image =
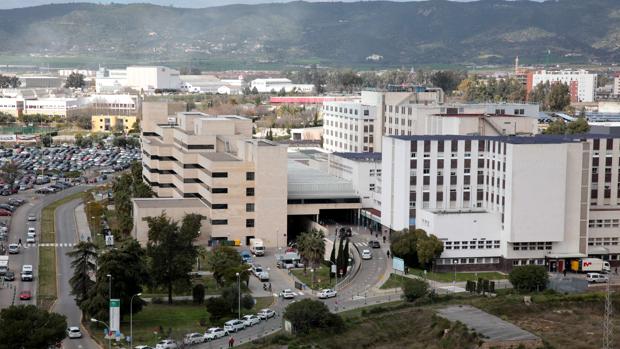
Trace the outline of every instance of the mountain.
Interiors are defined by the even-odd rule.
[[[544,2],[487,0],[472,2],[434,1],[400,2],[367,1],[363,2],[293,2],[282,4],[234,5],[196,9],[191,9],[142,4],[119,4],[101,5],[85,3],[57,4],[0,11],[0,56],[35,54],[109,57],[156,61],[211,61],[286,64],[320,63],[334,65],[366,65],[391,66],[429,64],[470,64],[511,63],[518,54],[522,62],[535,62],[568,60],[580,62],[612,62],[620,57],[620,0],[561,0]]]

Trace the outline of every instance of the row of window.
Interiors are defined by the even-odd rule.
[[[499,257],[478,257],[474,258],[440,258],[436,259],[436,265],[446,265],[469,264],[497,264],[501,261]]]
[[[444,248],[447,250],[456,250],[477,249],[496,249],[500,248],[500,240],[473,240],[471,241],[444,241]]]
[[[610,228],[614,227],[615,228],[620,227],[620,219],[593,219],[589,220],[589,228]]]
[[[517,260],[513,260],[513,266],[528,265],[543,265],[545,264],[545,260],[543,259],[515,259]]]
[[[619,237],[599,237],[595,238],[589,238],[588,241],[588,245],[591,246],[618,246],[619,241]]]
[[[522,250],[520,251],[533,250],[551,250],[552,248],[552,242],[514,242],[516,243],[512,243],[513,249],[513,250],[517,251]]]

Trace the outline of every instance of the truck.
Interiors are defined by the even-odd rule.
[[[250,240],[250,251],[256,256],[264,256],[265,254],[265,249],[263,240],[258,238],[253,238],[251,239]]]
[[[0,275],[5,275],[6,273],[9,269],[8,262],[9,264],[9,256],[7,255],[0,255]]]
[[[575,272],[585,272],[583,273],[592,272],[604,272],[606,273],[611,271],[611,268],[609,262],[598,258],[583,258],[579,259],[572,259],[570,265],[570,269]]]

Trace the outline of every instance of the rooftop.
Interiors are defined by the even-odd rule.
[[[334,156],[341,157],[347,159],[355,161],[380,161],[382,158],[382,153],[378,152],[369,153],[369,152],[354,153],[342,152],[336,152],[331,154]]]
[[[327,198],[331,199],[338,198],[355,198],[359,196],[355,191],[351,182],[345,180],[328,174],[319,170],[304,165],[296,160],[288,160],[288,199]]]
[[[547,135],[525,136],[498,136],[452,135],[422,135],[400,136],[386,136],[388,137],[408,141],[456,140],[479,140],[496,141],[513,144],[551,144],[572,143],[581,142],[588,139],[598,139],[615,138],[608,135],[600,134],[578,134],[576,135]]]
[[[199,156],[202,156],[207,159],[213,161],[241,161],[241,160],[231,154],[223,152],[206,152],[202,153],[199,153]]]

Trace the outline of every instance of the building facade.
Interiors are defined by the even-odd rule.
[[[616,264],[620,255],[618,220],[620,209],[620,138],[597,135],[574,136],[498,137],[465,136],[394,136],[385,138],[382,159],[381,223],[392,230],[420,228],[439,237],[444,242],[444,252],[436,262],[437,268],[451,270],[455,263],[459,269],[484,270],[509,270],[514,266],[528,264],[547,264],[552,271],[563,271],[572,257],[599,256]]]
[[[539,70],[541,71],[531,72],[528,75],[527,87],[526,90],[528,95],[539,83],[561,83],[566,84],[569,88],[571,96],[571,102],[595,102],[595,92],[597,85],[597,75],[586,71],[587,70],[563,70],[555,71]]]
[[[91,118],[91,132],[116,132],[120,131],[126,134],[130,132],[134,127],[137,121],[137,116],[110,115],[93,115]]]
[[[164,211],[179,221],[188,210],[185,202],[191,204],[193,213],[200,213],[205,217],[198,243],[204,245],[217,243],[223,240],[237,240],[243,245],[247,245],[252,237],[262,238],[268,246],[285,246],[287,237],[276,232],[286,232],[287,192],[287,162],[286,147],[268,141],[252,139],[252,121],[238,116],[216,116],[199,113],[181,112],[172,116],[161,114],[144,114],[142,127],[143,161],[143,173],[145,181],[151,186],[158,198],[154,199],[134,199],[134,236],[143,244],[148,240],[148,230],[143,218]],[[158,211],[152,207],[160,207]]]
[[[300,93],[311,93],[314,89],[314,85],[310,84],[293,84],[290,79],[282,78],[266,78],[264,79],[255,79],[250,82],[250,89],[256,89],[260,93],[275,93],[279,92],[283,90],[287,93],[295,92]]]

